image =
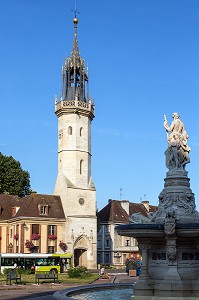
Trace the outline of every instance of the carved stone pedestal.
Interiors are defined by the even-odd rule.
[[[190,187],[190,180],[187,175],[187,171],[183,169],[173,169],[172,171],[168,171],[165,179],[164,188],[159,196],[159,204],[157,213],[155,219],[155,223],[164,223],[165,218],[168,213],[172,213],[175,217],[176,221],[180,223],[198,223],[198,213],[195,208],[196,208],[195,203],[195,198]]]

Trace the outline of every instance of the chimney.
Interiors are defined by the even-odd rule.
[[[125,210],[128,215],[129,215],[129,201],[125,200],[122,200],[121,203],[122,208]]]
[[[145,200],[143,200],[142,203],[147,211],[148,213],[150,208],[149,205],[149,201]]]

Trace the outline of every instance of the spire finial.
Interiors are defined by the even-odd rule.
[[[72,10],[74,13],[74,17],[73,21],[74,25],[74,38],[73,45],[72,54],[74,61],[80,56],[78,45],[77,34],[77,28],[78,20],[77,15],[79,12],[77,9],[76,4],[76,0],[75,1],[75,6],[74,10]]]
[[[77,5],[76,0],[75,0],[75,4],[74,15],[75,19],[77,16],[77,11],[78,13],[77,9]]]
[[[76,0],[75,1],[75,6],[74,10],[72,10],[74,13],[74,19],[73,20],[74,24],[77,24],[78,22],[77,14],[80,12],[77,10],[77,7]]]

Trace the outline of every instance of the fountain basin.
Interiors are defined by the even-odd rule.
[[[113,299],[113,295],[115,300],[129,300],[132,298],[133,294],[133,284],[131,283],[119,283],[121,284],[114,283],[110,283],[108,284],[101,284],[80,286],[66,289],[57,291],[53,294],[53,298],[57,300],[71,300],[76,299],[89,300],[96,299],[94,300],[99,300],[104,299],[109,300]]]

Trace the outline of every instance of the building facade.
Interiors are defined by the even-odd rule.
[[[65,64],[62,68],[62,90],[60,99],[55,98],[55,112],[58,118],[58,173],[54,191],[54,195],[60,195],[66,219],[66,224],[65,239],[67,243],[69,252],[74,253],[74,266],[83,265],[89,268],[96,267],[97,239],[96,238],[97,234],[96,201],[96,190],[91,175],[91,123],[94,117],[94,104],[89,95],[88,90],[88,71],[84,59],[81,58],[78,45],[77,32],[78,19],[74,17],[74,36],[72,52],[70,56],[66,58]]]
[[[66,221],[60,197],[52,195],[35,194],[22,198],[15,196],[4,194],[0,194],[0,253],[52,253],[56,252],[61,253],[65,252],[63,248],[63,244],[65,241],[65,236],[64,234]]]
[[[157,207],[149,204],[149,201],[143,201],[140,203],[132,203],[126,200],[112,200],[110,199],[107,205],[97,213],[98,221],[97,248],[97,260],[98,264],[108,265],[113,266],[119,267],[124,267],[126,259],[132,256],[140,258],[140,254],[138,250],[137,241],[132,237],[119,236],[115,228],[118,224],[126,224],[130,223],[129,218],[132,214],[136,213],[140,214],[146,218],[149,212],[156,212]]]

